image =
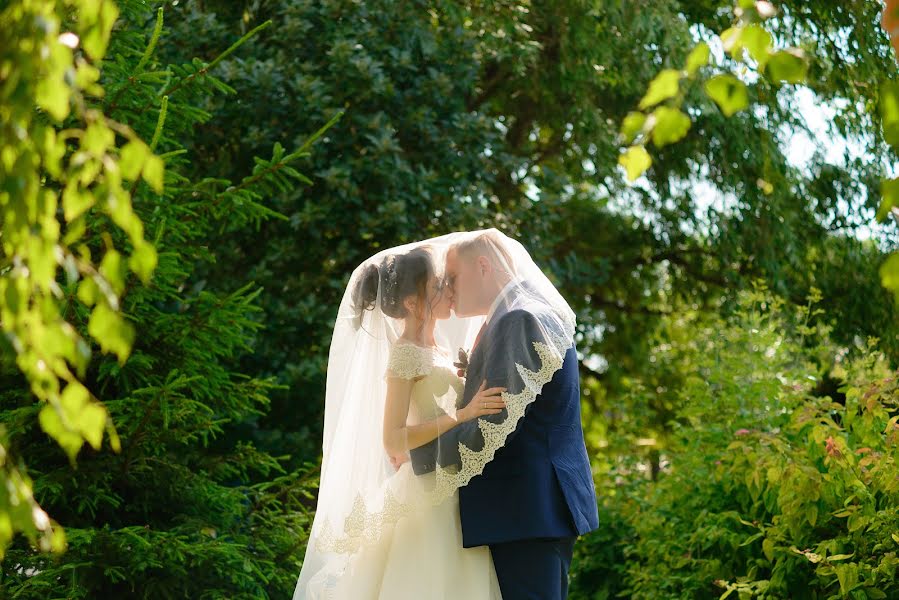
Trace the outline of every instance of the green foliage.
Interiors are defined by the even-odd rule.
[[[80,137],[83,149],[73,148],[72,165],[94,161],[94,178],[118,173],[129,209],[114,201],[118,192],[106,179],[91,186],[87,204],[72,208],[83,265],[71,265],[90,277],[61,277],[44,307],[66,317],[86,356],[91,355],[88,339],[115,356],[95,356],[59,395],[60,415],[36,403],[6,350],[0,368],[0,422],[8,434],[10,455],[27,457],[31,481],[8,470],[15,492],[32,488],[43,509],[66,528],[65,553],[50,557],[21,536],[10,547],[0,573],[0,588],[16,598],[180,597],[201,598],[255,598],[284,595],[295,584],[316,476],[315,466],[281,452],[277,457],[256,448],[248,439],[277,384],[269,379],[245,374],[238,365],[260,330],[259,287],[249,282],[227,292],[207,289],[201,272],[219,256],[209,240],[222,231],[236,231],[282,215],[267,205],[267,196],[310,181],[290,164],[308,155],[312,143],[339,118],[339,112],[290,153],[276,143],[269,159],[258,159],[256,168],[240,180],[195,176],[185,144],[194,128],[211,116],[194,105],[198,96],[234,92],[208,72],[221,58],[236,52],[255,32],[239,37],[215,60],[176,65],[161,64],[153,49],[165,44],[162,9],[153,14],[143,2],[121,2],[120,25],[109,41],[109,56],[94,66],[104,93],[81,97],[82,110],[103,124],[118,123],[111,132],[90,123]],[[76,470],[37,427],[77,431],[93,447],[79,456]],[[100,436],[107,414],[118,435],[105,445]],[[151,246],[132,237],[145,228],[152,240],[153,256],[139,250]],[[119,161],[93,159],[115,151]],[[18,464],[1,454],[6,470]],[[103,257],[87,272],[90,257]],[[35,519],[48,517],[38,509]]]
[[[144,240],[143,225],[132,209],[133,188],[148,163],[162,164],[130,129],[92,107],[92,101],[104,95],[98,65],[103,60],[118,10],[113,2],[49,1],[5,3],[0,14],[0,74],[0,243],[0,324],[18,368],[25,374],[32,393],[42,402],[39,424],[74,459],[85,441],[98,450],[106,429],[112,448],[118,448],[118,438],[104,408],[82,383],[91,354],[87,341],[60,308],[65,289],[77,286],[92,308],[87,332],[103,351],[114,353],[123,364],[130,354],[134,328],[118,313],[128,269],[147,283],[157,262],[154,247]],[[5,448],[0,447],[4,468],[0,477],[0,490],[10,486],[0,505],[0,558],[13,530],[45,533],[44,546],[61,547],[61,539],[54,540],[50,522],[38,507],[30,514],[20,508],[33,505],[28,480],[13,469]],[[127,263],[107,236],[99,263],[84,242],[87,213],[93,210],[104,215],[103,231],[116,229],[126,235],[118,247],[130,251]],[[56,218],[61,203],[63,220]],[[18,498],[25,503],[14,509]]]
[[[743,298],[742,308],[725,321],[687,315],[674,321],[671,331],[691,331],[690,338],[672,339],[659,347],[660,365],[669,363],[686,373],[681,384],[673,392],[679,402],[671,435],[659,441],[663,466],[655,482],[629,463],[618,463],[601,486],[609,523],[585,540],[575,588],[582,597],[612,597],[589,594],[590,582],[601,582],[607,590],[631,598],[889,598],[899,593],[896,571],[898,482],[895,476],[899,391],[894,374],[871,340],[865,356],[850,360],[830,345],[815,295],[797,314],[762,289]],[[600,562],[589,558],[594,551],[612,561]],[[646,394],[647,386],[636,386],[637,394]]]
[[[269,206],[289,217],[214,239],[221,260],[203,269],[209,284],[229,291],[253,280],[265,289],[260,299],[265,325],[243,367],[288,386],[272,395],[272,410],[261,422],[258,442],[274,450],[287,443],[305,458],[317,455],[328,344],[335,310],[349,273],[362,259],[387,246],[463,228],[494,226],[521,238],[571,302],[584,326],[578,349],[600,359],[601,369],[581,368],[586,381],[600,382],[611,403],[619,402],[626,380],[648,367],[648,339],[666,313],[681,302],[708,311],[730,306],[734,293],[760,277],[781,296],[800,303],[814,285],[826,294],[821,306],[835,316],[835,338],[848,345],[858,335],[879,335],[892,360],[899,355],[899,331],[891,296],[875,280],[883,248],[856,240],[855,231],[869,226],[882,161],[890,149],[872,143],[869,159],[833,165],[817,152],[803,168],[792,166],[789,148],[776,132],[802,132],[804,125],[791,104],[793,87],[760,79],[745,90],[756,109],[725,115],[703,89],[705,82],[737,65],[730,54],[712,61],[712,35],[734,25],[732,2],[558,2],[428,3],[415,12],[396,2],[274,0],[245,6],[228,2],[178,3],[160,51],[172,63],[197,55],[210,60],[233,38],[272,18],[273,22],[245,50],[218,63],[215,74],[238,92],[239,104],[219,95],[195,97],[195,105],[215,116],[191,135],[192,167],[201,176],[243,177],[277,140],[304,140],[310,123],[326,122],[339,108],[347,115],[322,139],[303,169],[315,183],[273,196]],[[838,135],[860,140],[877,133],[869,113],[891,55],[876,22],[876,4],[784,2],[777,17],[763,21],[773,40],[771,51],[793,46],[804,50],[817,100],[835,104]],[[679,72],[678,94],[644,111],[635,110],[660,70]],[[661,144],[682,135],[685,115],[693,123],[676,144],[654,145],[654,109],[681,107],[681,114],[663,111]],[[853,31],[859,47],[852,60],[832,40],[836,30]],[[751,77],[758,67],[746,48],[740,54]],[[626,120],[625,142],[634,149],[622,155],[618,126]]]
[[[759,70],[767,73],[773,82],[803,83],[806,77],[807,65],[800,50],[794,49],[774,51],[772,35],[759,23],[771,16],[766,3],[750,3],[746,6],[737,5],[734,10],[738,23],[722,32],[719,39],[722,47],[737,64],[754,64]],[[697,43],[687,56],[683,70],[665,68],[650,82],[646,94],[637,106],[643,111],[663,101],[671,100],[671,106],[661,107],[655,110],[650,118],[643,121],[642,131],[658,148],[677,142],[685,136],[691,125],[690,118],[680,110],[687,94],[680,90],[681,80],[688,86],[693,79],[701,81],[700,68],[708,64],[710,53],[708,42],[702,41]],[[716,103],[724,115],[728,117],[750,106],[746,83],[727,72],[717,74],[706,79],[703,88],[708,97]],[[648,153],[638,161],[633,160],[634,146],[630,146],[622,156],[621,163],[628,171],[628,179],[633,181],[652,165]],[[630,122],[623,123],[622,134],[628,144],[633,143],[633,116]]]

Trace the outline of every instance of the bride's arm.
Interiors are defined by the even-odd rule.
[[[504,403],[499,395],[505,388],[500,387],[485,389],[483,385],[473,400],[464,408],[457,411],[455,417],[444,414],[420,424],[411,426],[406,424],[409,409],[413,380],[389,376],[387,380],[387,396],[385,406],[383,433],[383,441],[385,449],[389,455],[394,456],[404,454],[411,449],[420,447],[432,441],[461,423],[484,415],[497,414],[503,409]]]

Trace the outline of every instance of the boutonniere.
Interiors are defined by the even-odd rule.
[[[460,347],[458,353],[458,361],[453,363],[457,368],[457,373],[459,377],[465,377],[468,366],[468,353],[464,349]]]

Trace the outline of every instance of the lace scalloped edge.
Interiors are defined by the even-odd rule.
[[[524,415],[527,406],[534,402],[544,386],[562,366],[567,349],[573,344],[573,325],[569,335],[553,336],[552,345],[537,341],[532,342],[541,362],[539,371],[532,371],[516,362],[516,368],[525,385],[521,392],[514,394],[502,392],[509,416],[501,423],[495,423],[481,419],[477,421],[484,440],[483,448],[475,452],[462,443],[458,443],[462,465],[458,470],[452,471],[437,465],[434,488],[424,495],[424,502],[400,502],[389,490],[385,491],[381,511],[368,511],[361,494],[357,494],[351,512],[345,519],[343,534],[339,536],[334,533],[332,524],[326,520],[316,536],[315,546],[317,551],[343,554],[352,553],[380,539],[385,529],[396,524],[402,517],[427,506],[437,505],[447,499],[459,488],[468,484],[474,476],[480,475]]]

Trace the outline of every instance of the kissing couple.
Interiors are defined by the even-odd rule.
[[[561,599],[567,596],[569,568],[576,538],[598,527],[597,500],[580,418],[580,392],[573,311],[520,242],[495,229],[453,233],[380,251],[354,269],[338,310],[328,361],[320,488],[305,556],[293,598],[297,600],[340,599],[420,600],[425,599]]]

